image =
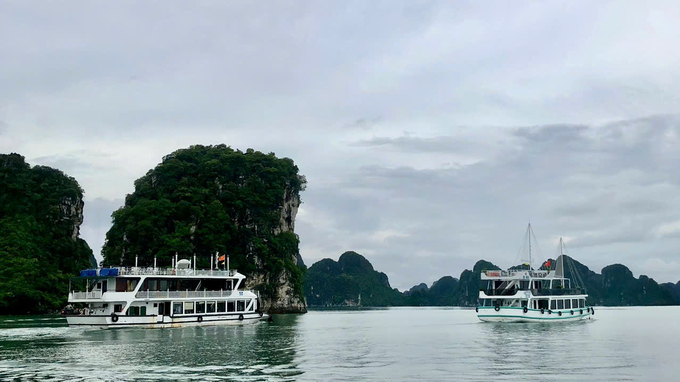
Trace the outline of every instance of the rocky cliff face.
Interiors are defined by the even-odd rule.
[[[273,287],[273,293],[270,295],[262,296],[261,301],[262,305],[261,309],[271,313],[307,313],[305,298],[297,291],[290,278],[288,270],[284,269],[277,273],[272,274],[263,269],[252,273],[246,281],[246,289],[260,290],[267,286]],[[287,188],[284,192],[282,205],[279,212],[279,225],[273,229],[275,234],[287,233],[294,234],[295,219],[301,202],[298,194]],[[301,257],[298,253],[292,255],[290,260],[294,262],[297,266],[304,265]]]

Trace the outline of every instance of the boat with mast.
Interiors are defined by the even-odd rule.
[[[528,224],[524,242],[520,250],[519,257],[524,248],[528,248],[528,260],[506,270],[483,270],[481,274],[481,285],[479,293],[479,302],[476,310],[479,320],[489,322],[541,322],[550,321],[561,322],[593,319],[594,309],[586,304],[587,296],[585,286],[571,260],[566,254],[564,240],[560,237],[556,261],[548,260],[537,269],[532,268],[532,237],[536,239],[530,223]],[[571,278],[565,276],[565,259],[570,272]]]
[[[224,262],[224,256],[216,258],[217,269],[213,269],[213,258],[209,270],[196,269],[196,255],[192,260],[186,259],[178,259],[176,254],[171,267],[167,268],[156,267],[156,259],[152,267],[138,267],[136,258],[134,267],[117,267],[82,270],[79,277],[73,278],[69,284],[68,300],[70,308],[63,311],[69,326],[80,326],[105,328],[134,327],[156,328],[177,327],[195,325],[214,325],[235,323],[254,322],[269,317],[260,310],[258,292],[239,289],[245,284],[246,276],[229,267],[228,255],[224,269],[219,268],[219,261]],[[83,307],[76,310],[72,304]]]

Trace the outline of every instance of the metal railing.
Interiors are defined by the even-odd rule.
[[[256,293],[251,290],[236,290],[232,291],[228,290],[212,291],[205,291],[140,291],[136,293],[135,297],[144,299],[159,298],[203,298],[226,297],[235,297],[242,296],[244,292]]]
[[[556,288],[552,289],[530,289],[531,293],[535,296],[549,296],[553,295],[557,296],[568,295],[582,295],[586,294],[586,290],[575,288],[577,289],[565,289]],[[518,292],[527,291],[521,289],[512,288],[508,289],[504,289],[498,290],[499,289],[480,290],[488,296],[510,296],[514,295]]]
[[[549,275],[549,271],[545,271],[513,270],[512,271],[506,270],[485,270],[483,272],[485,276],[490,277],[514,277],[520,275],[528,275],[533,278],[544,278]]]
[[[90,292],[71,292],[69,296],[69,300],[72,299],[100,299],[102,295],[102,291],[94,291]]]
[[[118,267],[119,275],[165,275],[188,276],[204,276],[227,277],[234,277],[237,271],[236,269],[224,270],[210,270],[188,269],[164,268],[142,267]]]

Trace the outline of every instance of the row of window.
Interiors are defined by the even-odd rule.
[[[218,313],[231,312],[245,312],[246,310],[248,300],[238,300],[234,301],[209,301],[187,302],[173,302],[173,315],[186,314]],[[251,309],[248,311],[252,311],[252,307]]]
[[[553,299],[550,303],[550,310],[573,309],[585,308],[585,299]]]
[[[505,299],[479,299],[479,306],[485,306],[489,307],[493,306],[508,307],[527,307],[527,300]],[[550,300],[550,305],[549,309],[554,310],[585,308],[585,299],[568,299],[554,299]],[[548,299],[534,299],[529,307],[533,309],[548,309]]]

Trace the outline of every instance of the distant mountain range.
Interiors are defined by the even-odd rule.
[[[459,277],[445,276],[436,281],[429,287],[424,282],[403,292],[391,287],[386,274],[375,270],[370,262],[363,255],[350,251],[342,254],[337,262],[331,259],[324,259],[315,263],[307,270],[305,278],[305,296],[309,307],[356,306],[476,306],[480,286],[480,275],[483,270],[496,270],[501,268],[485,260],[478,261],[471,270],[464,270]],[[680,304],[680,280],[677,284],[669,283],[659,284],[645,275],[635,278],[632,273],[626,266],[620,264],[608,265],[598,274],[579,262],[566,257],[565,276],[575,279],[574,273],[579,275],[589,295],[589,304],[609,306],[669,305]]]

